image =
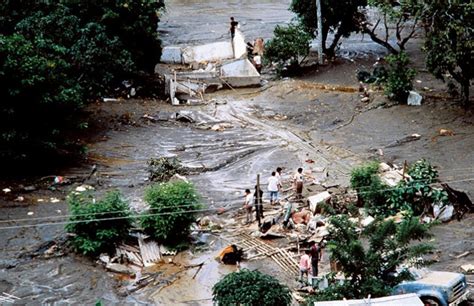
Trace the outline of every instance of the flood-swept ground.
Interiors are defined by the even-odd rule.
[[[85,182],[95,186],[99,192],[115,188],[120,189],[135,208],[142,206],[143,189],[149,184],[146,162],[151,158],[176,155],[187,167],[199,169],[197,173],[188,177],[196,186],[208,207],[231,209],[219,218],[229,218],[241,202],[242,190],[253,187],[258,172],[264,181],[277,166],[282,166],[287,177],[298,167],[327,169],[330,184],[347,185],[351,167],[373,158],[396,163],[411,162],[423,157],[428,159],[439,169],[441,178],[455,188],[465,189],[472,198],[474,190],[473,152],[474,142],[473,117],[446,96],[442,86],[425,73],[418,74],[416,88],[431,87],[423,92],[427,100],[419,107],[392,105],[377,91],[371,94],[369,103],[361,103],[355,73],[358,69],[371,67],[375,60],[368,55],[364,60],[348,61],[340,60],[298,79],[271,81],[262,88],[218,92],[209,97],[216,100],[208,105],[173,107],[161,101],[128,100],[99,103],[90,107],[93,120],[102,128],[90,141],[88,162],[81,166],[50,174],[83,179],[88,176],[92,165],[97,165],[97,174]],[[63,225],[54,223],[63,219],[55,218],[68,214],[65,197],[72,185],[50,190],[43,185],[34,191],[26,192],[20,187],[34,184],[34,180],[4,182],[13,191],[0,197],[0,241],[0,290],[18,296],[24,304],[93,304],[99,299],[108,304],[178,304],[199,305],[211,303],[211,286],[222,276],[232,271],[235,267],[219,265],[213,258],[227,242],[214,236],[215,243],[205,252],[185,252],[175,259],[178,264],[189,265],[204,262],[202,270],[194,277],[196,269],[175,270],[171,264],[156,267],[164,271],[163,282],[126,296],[120,296],[115,288],[120,281],[105,273],[102,267],[84,258],[71,255],[48,259],[38,259],[18,255],[36,249],[42,243],[64,234]],[[242,24],[242,30],[249,38],[270,37],[274,24],[288,22],[293,17],[287,10],[289,1],[265,1],[256,3],[248,1],[170,1],[160,26],[165,44],[184,44],[226,39],[228,17],[233,14]],[[469,215],[465,220],[442,225],[433,229],[438,258],[435,268],[457,272],[459,265],[473,260],[473,218]],[[250,268],[259,268],[291,284],[272,262],[258,261],[245,264]],[[415,133],[421,135],[419,140],[403,143],[396,141]],[[192,122],[181,122],[174,119],[177,112],[192,118]],[[439,136],[439,128],[454,130],[453,136]],[[3,229],[5,226],[43,224],[39,226]],[[452,256],[471,250],[471,255],[458,259]],[[156,122],[142,118],[144,114],[157,118]],[[223,124],[222,130],[207,129],[218,124]],[[363,43],[363,50],[372,50],[369,43]],[[420,55],[413,47],[414,58]]]

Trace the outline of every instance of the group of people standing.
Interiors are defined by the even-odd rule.
[[[247,217],[247,223],[251,222],[253,221],[252,214],[254,207],[258,218],[258,217],[263,218],[263,192],[260,188],[257,193],[257,186],[255,186],[255,192],[254,190],[253,195],[249,188],[245,190],[244,207],[246,209]],[[267,188],[269,195],[270,205],[274,205],[279,203],[280,197],[280,193],[282,190],[282,168],[278,167],[275,172],[273,171],[268,179],[268,183]],[[303,185],[304,181],[303,170],[302,168],[298,168],[292,179],[293,188],[295,192],[295,200],[301,200],[302,198]]]
[[[264,192],[256,185],[253,195],[249,188],[245,190],[244,206],[247,215],[246,222],[249,223],[253,221],[253,209],[255,206],[256,215],[262,219],[264,218],[263,213],[263,196]],[[273,205],[279,202],[279,192],[282,186],[281,179],[281,174],[282,168],[278,167],[275,171],[272,172],[271,176],[268,180],[268,189],[270,196],[270,204]]]

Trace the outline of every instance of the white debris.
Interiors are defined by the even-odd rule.
[[[1,190],[5,193],[7,193],[11,192],[11,189],[7,188],[5,188]]]
[[[368,217],[361,221],[361,225],[365,227],[371,224],[371,223],[376,219],[371,216],[368,216]]]
[[[443,206],[439,204],[434,204],[433,207],[433,212],[435,219],[445,222],[449,221],[452,219],[454,212],[454,207],[451,205],[445,205]]]
[[[332,197],[331,196],[328,191],[324,191],[324,192],[308,197],[308,204],[309,202],[311,212],[315,213],[318,203],[325,202]]]
[[[31,212],[31,211],[26,214],[30,216],[35,214],[33,213],[35,212]]]
[[[95,189],[91,186],[87,185],[83,185],[76,187],[75,191],[80,192],[84,192],[88,190],[92,190]]]
[[[414,91],[409,91],[409,95],[407,100],[407,104],[413,106],[420,106],[423,98],[422,97],[420,94]]]

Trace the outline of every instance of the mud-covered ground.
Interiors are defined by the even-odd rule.
[[[373,55],[381,52],[369,42],[354,39],[346,41],[346,46],[362,51],[373,50],[377,52],[361,52],[352,60],[341,59],[299,78],[271,81],[260,88],[222,91],[208,96],[213,102],[206,105],[173,107],[161,101],[151,100],[125,100],[92,104],[89,110],[96,126],[101,128],[90,140],[88,161],[81,166],[45,174],[53,177],[37,178],[2,182],[2,188],[11,188],[11,192],[0,195],[0,290],[21,297],[21,304],[91,304],[100,299],[107,304],[210,304],[211,287],[219,278],[236,268],[217,264],[214,257],[226,241],[213,236],[214,245],[204,252],[191,250],[179,255],[174,262],[184,265],[206,262],[193,280],[196,269],[179,270],[171,263],[156,268],[164,271],[163,281],[124,297],[116,289],[119,282],[99,265],[79,256],[69,255],[45,259],[31,258],[28,254],[44,242],[65,234],[63,222],[68,213],[64,198],[71,189],[83,182],[94,186],[100,193],[113,188],[119,188],[134,207],[142,207],[143,190],[148,184],[146,160],[153,157],[176,156],[187,166],[207,170],[188,177],[197,187],[206,205],[212,208],[224,207],[232,210],[220,218],[230,218],[241,201],[243,189],[250,188],[255,184],[256,174],[260,173],[264,181],[277,166],[283,166],[286,177],[300,165],[307,169],[324,168],[328,170],[327,184],[347,186],[350,169],[361,162],[375,158],[400,164],[424,157],[430,160],[440,171],[440,178],[454,187],[467,191],[472,200],[474,194],[473,115],[448,98],[442,84],[423,71],[417,76],[415,86],[425,97],[422,107],[392,105],[375,88],[368,103],[360,102],[355,72],[360,69],[369,69],[375,61]],[[242,24],[242,30],[249,38],[270,37],[274,24],[288,22],[293,17],[286,9],[290,1],[249,2],[245,1],[206,1],[169,1],[167,12],[160,25],[165,44],[195,43],[226,38],[228,17],[233,14]],[[474,217],[468,214],[463,220],[437,226],[433,229],[437,260],[432,268],[459,272],[459,266],[474,260]],[[284,277],[272,261],[258,261],[243,264],[251,268],[259,268],[294,287],[294,281]],[[62,175],[73,180],[73,184],[50,189],[54,175]],[[416,66],[423,69],[417,43],[409,49]],[[419,140],[398,145],[396,141],[414,133],[422,135]],[[177,112],[192,117],[195,122],[185,123],[174,120]],[[453,136],[437,136],[440,128],[454,130]],[[213,131],[206,128],[223,122],[226,127],[223,131]],[[92,165],[97,165],[98,172],[88,180]],[[452,257],[469,250],[471,255],[458,259]],[[22,187],[36,185],[36,190],[26,192]],[[155,117],[155,123],[141,117],[145,114]],[[328,267],[326,257],[323,261],[323,270]],[[311,158],[315,164],[305,163]]]

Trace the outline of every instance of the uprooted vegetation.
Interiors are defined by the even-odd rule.
[[[159,158],[151,158],[148,162],[149,180],[153,182],[163,182],[167,181],[176,174],[186,174],[188,169],[184,168],[178,159],[174,157],[161,157]]]

